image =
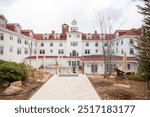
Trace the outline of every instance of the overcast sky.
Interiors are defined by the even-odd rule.
[[[2,14],[7,18],[10,23],[19,23],[23,28],[24,29],[32,29],[36,33],[50,33],[54,29],[57,33],[61,32],[61,25],[64,23],[70,24],[74,17],[78,21],[79,31],[87,33],[94,32],[94,30],[99,30],[97,26],[96,25],[96,16],[97,12],[106,11],[107,8],[111,11],[115,12],[115,13],[117,17],[114,29],[122,29],[139,28],[142,24],[142,17],[138,12],[137,14],[137,9],[136,5],[142,5],[143,3],[139,0],[0,0],[0,14]]]

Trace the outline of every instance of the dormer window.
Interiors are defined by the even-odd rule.
[[[0,13],[0,28],[5,28],[6,26],[7,20],[4,15],[1,15]]]
[[[119,37],[119,33],[117,31],[116,36],[117,37]]]
[[[88,33],[86,36],[86,39],[92,39],[92,35]]]
[[[5,28],[5,21],[1,19],[0,20],[0,26],[1,28]]]
[[[49,35],[48,34],[44,34],[43,37],[45,40],[49,39]]]
[[[16,26],[16,32],[19,33],[21,32],[21,30],[19,26]]]
[[[105,39],[106,35],[105,34],[101,34],[100,36],[99,34],[100,39]]]
[[[60,34],[55,33],[57,34],[54,35],[54,39],[60,39]]]
[[[29,34],[29,37],[33,37],[33,33],[31,31]]]

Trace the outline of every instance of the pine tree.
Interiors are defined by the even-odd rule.
[[[145,5],[142,7],[143,6],[138,6],[139,10],[140,10],[139,13],[141,13],[144,17],[143,21],[142,34],[138,41],[138,45],[137,47],[139,54],[138,53],[139,68],[140,72],[144,73],[144,75],[147,80],[148,81],[150,80],[150,0],[143,0]],[[148,86],[149,89],[150,87],[149,83],[147,82]]]

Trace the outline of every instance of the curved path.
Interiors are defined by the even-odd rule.
[[[56,74],[51,78],[29,99],[32,100],[100,100],[100,98],[95,90],[89,80],[86,76],[87,75],[79,74],[80,75],[76,74],[68,75],[69,74],[60,75]]]

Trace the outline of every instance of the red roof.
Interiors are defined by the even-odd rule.
[[[12,31],[16,32],[16,26],[20,27],[21,28],[20,24],[16,23],[7,23],[6,25],[7,29],[11,30]]]
[[[85,56],[80,58],[81,61],[103,61],[104,60],[104,56],[102,55],[97,55],[93,56]],[[123,59],[123,57],[121,56],[112,56],[112,60],[115,61],[122,61]],[[127,57],[128,62],[130,60],[136,60],[136,58],[134,57]]]
[[[136,36],[141,35],[141,29],[137,29],[133,28],[134,29],[126,30],[118,30],[115,32],[115,36],[117,32],[119,35],[117,36],[121,37],[119,36],[130,35],[134,36],[132,35]]]
[[[135,35],[136,36],[141,35],[141,29],[133,29],[135,28],[129,30],[123,35]]]
[[[43,34],[33,34],[33,38],[34,38],[38,40],[43,40]]]
[[[33,30],[21,30],[21,33],[27,36],[30,36],[30,32],[32,32],[33,35]]]
[[[38,58],[45,58],[43,57],[48,58],[58,58],[58,56],[38,56]],[[63,56],[63,58],[79,58],[81,57],[75,56]],[[29,58],[33,59],[36,59],[36,56],[32,56],[30,57],[25,58],[27,59],[31,59]],[[60,57],[61,57],[61,56],[60,55]]]
[[[96,61],[103,61],[104,60],[104,56],[102,55],[92,55],[94,56],[90,55],[92,56],[84,56],[80,57],[76,56],[63,56],[63,58],[77,58],[81,60],[82,61],[86,62],[90,62],[91,60],[91,62]],[[112,60],[115,61],[123,61],[123,57],[121,56],[112,56]],[[136,58],[134,57],[127,57],[127,60],[130,61],[136,61]],[[57,60],[58,56],[45,56],[45,58],[56,58]],[[33,59],[36,59],[36,56],[32,56],[30,57],[25,58],[27,59],[31,59],[29,58]],[[44,58],[44,56],[38,56],[38,58]]]
[[[125,34],[128,30],[116,30],[115,32],[115,36],[117,32],[119,37]]]

